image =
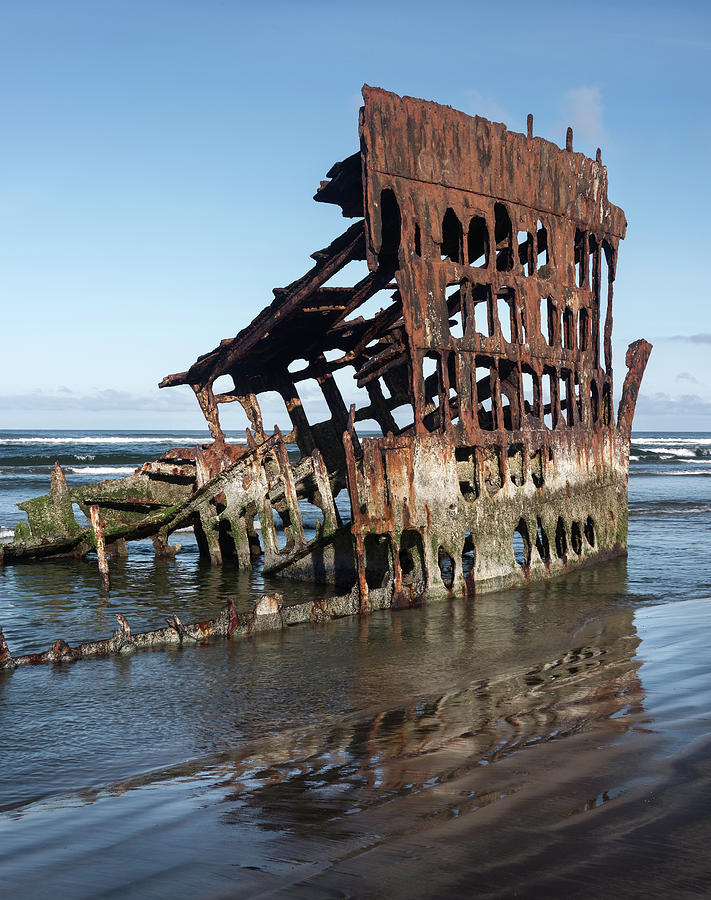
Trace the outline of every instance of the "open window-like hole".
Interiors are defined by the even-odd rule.
[[[411,403],[404,403],[392,409],[391,413],[398,427],[401,431],[411,427],[414,425],[414,411]]]
[[[383,377],[379,377],[378,382],[382,394],[384,399],[391,399],[391,393]]]
[[[491,397],[489,396],[480,402],[478,409],[479,424],[482,430],[494,430],[493,406]]]
[[[246,412],[244,408],[240,402],[220,402],[218,407],[220,424],[227,438],[230,443],[244,443],[243,432],[246,427],[252,427]],[[284,426],[290,429],[289,418],[287,418]],[[272,415],[269,425],[273,425],[275,420]],[[280,410],[280,404],[276,400],[276,409]],[[281,426],[281,415],[277,421]],[[260,399],[260,410],[261,408],[261,397]],[[286,407],[282,405],[285,412]]]
[[[593,423],[597,422],[599,418],[599,391],[596,380],[592,378],[590,386],[591,395],[590,399],[591,407],[591,418]]]
[[[441,417],[439,411],[440,398],[439,397],[440,386],[439,365],[439,359],[428,355],[423,358],[423,378],[426,403],[428,410],[424,420],[425,426],[431,431],[437,430],[441,424]]]
[[[491,397],[491,372],[489,367],[477,366],[475,371],[477,402],[478,419],[480,427],[484,430],[494,430],[492,398]]]
[[[89,521],[82,511],[78,503],[72,503],[72,511],[75,521],[80,528],[84,528],[89,525]]]
[[[399,559],[402,575],[403,584],[407,586],[424,588],[426,584],[426,574],[424,562],[424,546],[421,534],[413,529],[407,529],[402,532],[400,540]]]
[[[284,433],[288,433],[292,427],[290,418],[283,398],[277,391],[266,391],[259,394],[258,399],[262,415],[262,419],[265,432],[269,435],[273,430],[272,426],[277,425]]]
[[[513,291],[508,288],[503,288],[497,295],[497,315],[502,336],[507,343],[511,343],[516,339],[515,332],[514,312],[515,307]]]
[[[531,453],[530,462],[531,474],[532,480],[536,488],[542,488],[545,482],[544,477],[544,461],[542,449],[539,449]]]
[[[450,418],[450,423],[453,425],[459,422],[459,416],[460,412],[459,403],[459,396],[456,387],[450,383],[447,401],[448,414]]]
[[[488,265],[489,249],[489,235],[486,220],[480,216],[474,216],[470,222],[468,233],[467,250],[467,261],[470,266],[484,268]]]
[[[596,354],[599,360],[600,354],[600,344],[604,325],[606,310],[609,303],[612,275],[611,266],[613,258],[613,252],[611,247],[607,241],[603,241],[600,257],[600,295],[598,307],[599,312],[598,319],[599,326],[597,332],[592,335],[593,346],[597,352]]]
[[[351,510],[350,497],[347,488],[343,487],[334,497],[334,503],[337,515],[340,519],[341,523],[345,523],[351,520]]]
[[[287,372],[294,374],[298,373],[304,370],[309,366],[309,362],[305,359],[296,359],[291,362],[287,368]]]
[[[240,525],[240,529],[246,533],[248,542],[250,561],[260,557],[263,551],[260,535],[261,531],[261,525],[254,504],[250,504],[239,513]]]
[[[513,553],[515,561],[524,569],[530,565],[531,551],[531,544],[526,520],[521,517],[514,531],[513,538]]]
[[[213,381],[212,386],[213,395],[234,393],[235,387],[233,378],[227,374],[221,375]]]
[[[475,448],[471,447],[457,447],[455,450],[455,456],[460,492],[465,501],[470,502],[474,502],[477,498],[479,494],[479,490],[476,475],[476,465]]]
[[[488,285],[474,285],[472,288],[472,300],[474,311],[475,330],[483,337],[488,338],[493,336],[495,330],[493,326],[493,317],[491,297],[491,292]]]
[[[518,487],[524,486],[524,449],[522,444],[510,444],[507,449],[509,476],[513,484]]]
[[[275,533],[276,535],[277,548],[280,552],[289,548],[290,543],[286,529],[291,525],[291,517],[288,509],[282,512],[272,509]]]
[[[495,218],[496,271],[507,271],[513,269],[512,234],[512,226],[510,216],[504,204],[500,203],[496,203],[494,208]]]
[[[333,379],[342,396],[346,409],[350,409],[351,404],[356,404],[356,410],[361,410],[367,408],[370,404],[370,398],[366,389],[358,386],[355,379],[356,371],[354,366],[350,365],[341,368],[333,373]]]
[[[464,334],[462,319],[462,313],[460,309],[455,313],[450,315],[449,320],[449,327],[451,336],[456,339],[461,339]]]
[[[576,555],[581,555],[582,551],[582,537],[580,523],[574,520],[571,525],[571,545]]]
[[[378,589],[384,587],[391,568],[391,549],[390,540],[386,535],[367,534],[364,540],[366,582],[370,589]]]
[[[323,353],[324,358],[329,362],[333,362],[341,359],[344,355],[344,351],[339,348],[334,348],[332,349],[324,350]]]
[[[524,412],[529,415],[537,415],[534,386],[534,378],[537,377],[533,372],[523,369],[521,374],[522,380],[522,392],[524,408]]]
[[[461,263],[463,256],[462,250],[463,246],[463,231],[462,226],[456,214],[453,209],[448,208],[443,218],[442,228],[441,260],[449,258],[452,262]]]
[[[451,336],[456,339],[461,339],[464,335],[464,327],[461,303],[461,292],[459,284],[446,286],[446,302],[449,328]]]
[[[529,344],[531,337],[527,323],[527,310],[525,304],[519,309],[514,305],[514,316],[515,320],[518,324],[517,326],[518,338],[522,344]]]
[[[550,347],[554,345],[555,339],[556,311],[555,305],[550,297],[540,299],[540,326],[541,334]]]
[[[543,267],[548,265],[549,260],[548,247],[548,238],[547,231],[540,218],[537,223],[537,260],[536,267],[540,275],[545,275],[540,271]]]
[[[470,593],[473,586],[473,577],[475,569],[476,557],[476,549],[473,536],[468,529],[465,534],[462,556],[462,573],[467,589],[467,593]]]
[[[481,450],[484,485],[488,493],[492,495],[499,491],[503,485],[503,481],[501,469],[501,462],[498,447],[484,447]]]
[[[414,251],[417,257],[422,257],[421,240],[421,233],[419,223],[415,223],[414,236]]]
[[[501,394],[501,410],[503,423],[503,427],[509,431],[513,429],[513,412],[511,402],[509,396],[502,391]]]
[[[559,385],[560,383],[559,393],[561,413],[565,413],[567,424],[572,426],[574,423],[574,412],[573,410],[574,402],[571,391],[571,382],[570,373],[562,370]]]
[[[599,296],[599,270],[598,259],[600,250],[597,239],[594,234],[588,234],[588,269],[590,284],[594,296]]]
[[[320,422],[329,419],[331,414],[327,404],[320,385],[316,379],[312,378],[308,378],[297,382],[296,386],[296,390],[308,419],[311,423]]]
[[[524,274],[527,277],[533,274],[534,256],[533,251],[533,238],[530,233],[523,231],[519,231],[517,236],[518,248],[518,258],[523,268]]]
[[[398,555],[401,571],[404,579],[408,578],[413,572],[415,568],[415,564],[411,553],[407,549],[401,548]]]
[[[584,527],[584,532],[585,538],[589,546],[594,548],[595,544],[595,531],[594,522],[591,516],[587,516]]]
[[[236,544],[233,536],[231,524],[227,518],[220,518],[218,528],[218,542],[223,559],[233,559],[236,555]]]
[[[547,566],[550,561],[550,546],[547,534],[543,527],[541,518],[538,516],[537,521],[536,548],[540,558]]]
[[[564,342],[565,349],[571,350],[575,350],[575,314],[571,308],[566,305],[564,312],[563,320]]]
[[[546,372],[543,377],[542,400],[544,411],[544,424],[550,429],[554,429],[557,424],[557,413],[555,403],[555,395],[554,386],[556,377],[554,372]]]
[[[455,575],[455,562],[451,555],[443,548],[439,546],[438,553],[438,564],[440,571],[441,581],[448,590],[452,589]]]
[[[299,498],[299,510],[305,537],[309,540],[316,536],[323,528],[324,516],[322,508],[316,503],[315,498]]]
[[[297,388],[300,399],[304,402],[311,402],[323,400],[323,395],[320,384],[315,378],[308,378],[297,381]]]
[[[557,557],[565,562],[567,558],[567,537],[565,524],[562,517],[559,517],[556,526],[555,541],[556,553]]]
[[[368,419],[357,420],[355,423],[355,428],[357,433],[365,437],[379,437],[383,436],[382,428],[378,421],[369,417]]]

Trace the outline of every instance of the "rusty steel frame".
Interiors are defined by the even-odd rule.
[[[166,377],[159,386],[191,385],[213,440],[201,447],[171,451],[128,478],[70,490],[56,466],[49,496],[24,503],[30,522],[4,551],[5,562],[100,549],[102,528],[109,553],[125,553],[125,540],[152,536],[156,552],[173,552],[167,537],[180,526],[194,525],[201,552],[217,565],[228,555],[244,569],[263,551],[265,573],[332,584],[357,609],[417,603],[425,596],[472,594],[544,578],[627,551],[627,460],[635,405],[651,345],[641,339],[628,348],[626,376],[615,418],[612,361],[613,291],[626,216],[607,199],[607,173],[599,150],[594,160],[574,151],[569,128],[564,149],[534,135],[531,115],[525,135],[443,106],[365,86],[359,124],[360,150],[332,167],[314,199],[340,206],[344,216],[357,219],[327,247],[313,254],[314,264],[304,276],[282,289],[245,330],[198,358],[188,370]],[[240,403],[250,423],[246,449],[228,444],[220,419],[221,404]],[[292,430],[267,435],[259,398],[268,391],[281,396]],[[303,383],[314,380],[330,413],[326,421],[315,422]],[[351,287],[330,287],[331,278],[358,260],[368,269]],[[367,400],[351,406],[338,381],[349,369]],[[305,539],[303,503],[316,505],[322,516],[315,538]],[[94,530],[77,528],[71,515],[72,501],[91,513]],[[350,522],[341,515],[334,498],[346,488],[350,502]],[[376,423],[380,436],[358,434],[358,423]],[[214,384],[227,375],[233,387],[218,392]],[[380,299],[381,310],[362,315]]]

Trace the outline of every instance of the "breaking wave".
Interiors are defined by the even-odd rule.
[[[70,466],[65,469],[66,474],[89,475],[132,475],[135,471],[136,467],[120,466]]]
[[[65,436],[26,436],[0,437],[0,446],[7,445],[97,445],[158,445],[177,446],[192,445],[196,443],[205,443],[209,441],[209,437],[204,434],[140,436],[130,433],[124,435],[109,435],[105,436],[89,435]],[[228,436],[227,442],[237,444],[246,444],[246,437],[240,436]]]
[[[632,437],[630,457],[631,470],[651,474],[656,470],[664,470],[666,474],[704,475],[711,472],[711,437],[706,434],[692,435],[688,434],[680,436],[658,435],[641,435]],[[671,466],[682,464],[686,467],[672,472]],[[709,469],[696,468],[705,466]]]

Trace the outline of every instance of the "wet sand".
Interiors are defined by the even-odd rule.
[[[263,731],[234,749],[100,788],[67,794],[6,811],[0,822],[0,873],[8,896],[161,896],[417,897],[454,896],[593,897],[706,896],[711,869],[706,850],[711,833],[707,811],[711,800],[711,673],[705,639],[711,622],[711,599],[588,615],[572,628],[543,628],[540,644],[496,660],[497,673],[397,704],[335,716],[321,715],[303,727]],[[430,637],[439,619],[473,612],[459,600],[450,609],[430,610]],[[401,627],[425,612],[381,614]],[[560,654],[531,663],[530,654],[557,643]],[[481,601],[477,614],[496,618],[496,604]],[[390,689],[391,699],[411,694],[412,684]]]

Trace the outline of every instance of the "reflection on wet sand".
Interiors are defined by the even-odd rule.
[[[226,751],[97,790],[85,790],[60,800],[23,806],[5,814],[0,859],[6,886],[24,892],[39,869],[46,884],[62,884],[70,871],[74,896],[96,896],[108,868],[112,890],[143,892],[157,878],[163,893],[250,896],[261,890],[297,890],[296,884],[333,867],[332,878],[339,879],[338,868],[400,840],[416,839],[442,824],[472,819],[537,784],[543,768],[565,767],[570,742],[621,736],[643,715],[634,613],[601,599],[599,575],[590,575],[598,595],[597,614],[586,601],[518,593],[466,603],[460,601],[345,624],[343,634],[328,630],[315,649],[304,640],[304,665],[311,674],[340,675],[348,687],[347,710],[315,715],[312,722],[262,729]],[[63,835],[62,849],[48,847],[32,835],[31,822],[49,815]],[[107,856],[94,848],[95,837],[107,828],[122,835]],[[315,668],[325,646],[333,665]],[[338,881],[323,896],[349,892]],[[193,871],[208,857],[209,875]],[[167,858],[158,849],[168,841],[173,849]],[[268,678],[270,654],[262,656]],[[151,852],[142,834],[148,826]],[[616,782],[588,797],[614,789]],[[314,896],[305,884],[303,896]]]
[[[234,788],[227,798],[238,802],[239,808],[224,814],[226,818],[238,822],[245,806],[251,807],[250,821],[281,830],[318,829],[335,838],[342,827],[349,831],[345,817],[404,795],[411,796],[458,778],[477,766],[488,765],[523,748],[560,739],[576,733],[599,720],[607,720],[641,704],[641,687],[637,674],[638,663],[631,659],[639,641],[634,632],[631,612],[614,617],[613,631],[606,629],[604,646],[583,646],[525,671],[512,671],[414,704],[341,723],[326,732],[283,735],[281,741],[253,746],[248,757],[233,761],[223,775],[222,785]],[[438,815],[462,811],[460,800],[436,811]],[[470,809],[480,804],[479,797],[470,797],[466,804]],[[404,823],[392,822],[394,834]],[[618,728],[625,730],[625,718],[620,718]]]

